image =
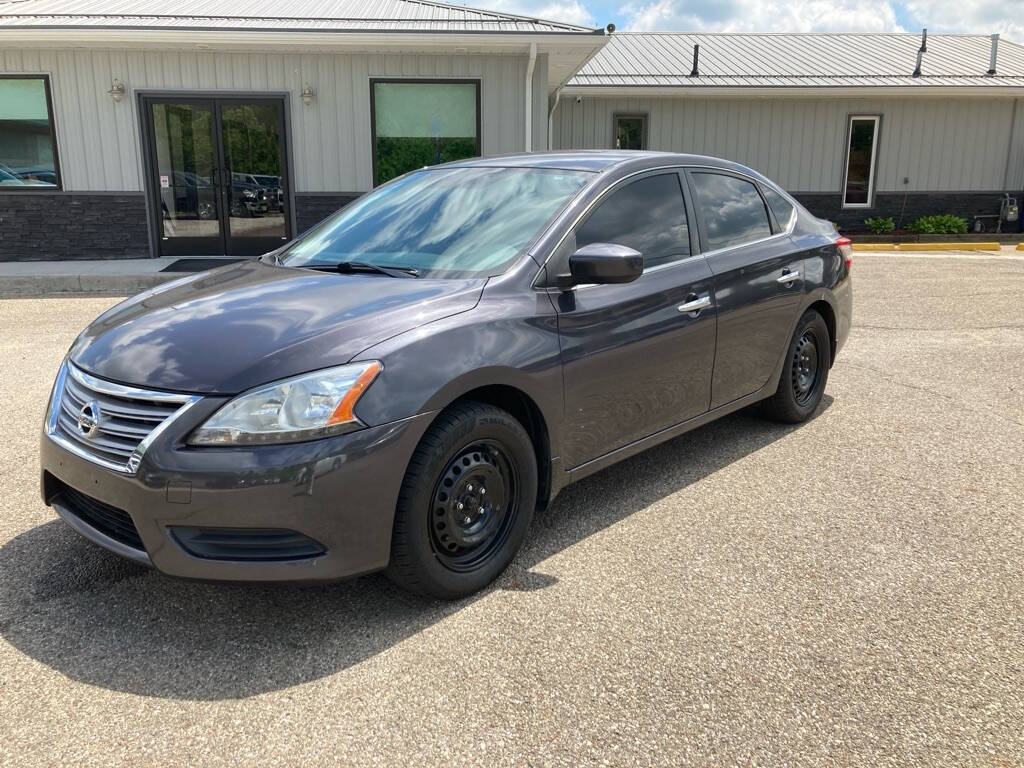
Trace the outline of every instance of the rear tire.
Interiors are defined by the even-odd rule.
[[[537,465],[532,443],[523,426],[506,411],[480,402],[463,402],[444,411],[427,431],[413,455],[400,491],[393,531],[391,557],[386,573],[393,582],[409,591],[441,599],[457,599],[473,593],[488,585],[507,567],[519,549],[529,527],[537,500]]]
[[[762,402],[762,411],[767,418],[786,423],[801,423],[812,415],[819,405],[823,396],[831,363],[831,342],[827,324],[818,312],[810,309],[801,317],[787,350],[787,356],[775,394]]]

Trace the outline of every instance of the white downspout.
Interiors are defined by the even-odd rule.
[[[558,87],[555,91],[553,100],[548,113],[547,138],[547,147],[550,152],[553,148],[553,115],[559,103],[562,88]]]
[[[532,152],[532,103],[533,95],[532,83],[536,60],[537,50],[536,42],[531,42],[529,52],[529,58],[525,80],[525,140],[524,144],[526,152]]]

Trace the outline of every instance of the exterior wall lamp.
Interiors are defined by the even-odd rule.
[[[303,103],[308,106],[312,103],[315,97],[315,91],[307,82],[300,94],[300,97]]]
[[[120,102],[126,91],[126,88],[123,82],[115,78],[112,82],[112,87],[107,92],[115,102]]]

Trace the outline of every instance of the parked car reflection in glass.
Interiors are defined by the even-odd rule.
[[[281,177],[273,175],[253,174],[250,176],[262,187],[267,190],[268,198],[268,202],[270,210],[282,211],[284,208],[284,195],[281,183]]]
[[[57,177],[52,168],[39,167],[23,168],[14,168],[0,163],[0,186],[57,186]]]
[[[253,180],[250,174],[232,172],[231,177],[231,185],[229,189],[229,210],[232,217],[241,218],[258,216],[267,212],[269,208],[267,191]]]
[[[194,173],[183,171],[173,171],[169,176],[170,185],[161,189],[161,207],[163,218],[172,220],[191,219],[211,220],[217,218],[217,209],[215,188],[207,178]]]

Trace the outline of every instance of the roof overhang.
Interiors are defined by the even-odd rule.
[[[596,86],[566,85],[561,92],[563,96],[618,97],[635,98],[734,98],[738,97],[763,99],[780,98],[836,98],[907,97],[1024,97],[1024,81],[1018,86],[964,85],[960,86],[931,86],[927,85],[899,86],[859,86],[755,87],[733,86],[726,87],[662,86]]]
[[[609,39],[600,29],[593,32],[449,31],[390,30],[386,32],[334,29],[330,30],[237,28],[163,27],[158,28],[77,26],[0,26],[0,46],[94,49],[98,47],[161,50],[279,51],[284,52],[376,53],[475,54],[528,55],[531,43],[536,43],[538,54],[548,54],[548,90],[562,85],[584,65]]]

